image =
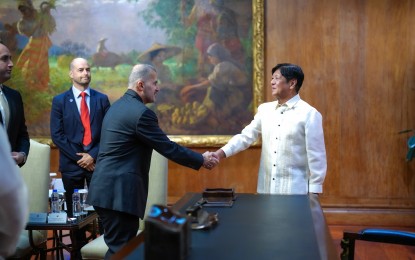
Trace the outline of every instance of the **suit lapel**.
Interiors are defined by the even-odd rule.
[[[77,107],[76,103],[76,99],[72,91],[72,89],[70,89],[70,90],[66,92],[65,99],[65,103],[68,104],[69,110],[68,112],[72,113],[79,123],[82,125],[81,119],[80,118],[80,114]]]
[[[3,92],[7,100],[7,101],[9,108],[9,123],[7,128],[7,132],[9,132],[13,130],[11,129],[15,129],[15,119],[17,114],[18,116],[17,110],[17,106],[16,104],[17,100],[15,100],[16,98],[11,92],[7,86],[3,85]]]
[[[95,114],[97,105],[96,92],[92,89],[90,87],[90,97],[89,102],[90,109],[89,107],[90,113],[90,119],[91,125],[92,127],[92,122]]]

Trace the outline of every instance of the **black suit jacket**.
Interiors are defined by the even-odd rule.
[[[30,145],[30,140],[25,121],[25,117],[23,103],[21,95],[19,92],[4,85],[3,86],[3,92],[7,100],[9,107],[10,113],[10,117],[9,124],[7,130],[8,136],[12,151],[17,152],[24,152],[28,157]],[[23,163],[18,166],[21,166],[25,163]]]
[[[90,123],[91,127],[92,141],[87,151],[84,150],[82,142],[83,138],[84,128],[81,121],[80,116],[72,89],[71,87],[69,90],[54,97],[52,101],[52,106],[51,110],[50,123],[51,138],[54,143],[59,149],[60,153],[59,164],[59,168],[61,172],[84,170],[76,162],[82,157],[75,154],[81,152],[86,152],[95,159],[97,159],[99,148],[101,129],[103,119],[110,105],[107,95],[94,90],[90,88]]]
[[[198,170],[203,165],[203,156],[170,140],[159,127],[156,114],[144,105],[142,100],[136,92],[129,90],[120,99],[113,104],[105,116],[102,129],[100,149],[96,166],[91,182],[87,199],[88,204],[104,208],[127,213],[143,218],[147,201],[150,164],[153,148],[164,156],[182,165]]]

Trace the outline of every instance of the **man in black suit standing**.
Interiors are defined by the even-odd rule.
[[[29,136],[26,125],[22,98],[19,92],[4,85],[3,83],[10,79],[13,66],[13,63],[11,59],[11,54],[8,48],[0,42],[0,118],[0,122],[7,131],[8,136],[12,151],[12,156],[15,161],[20,167],[24,165],[29,154],[30,142]]]
[[[101,218],[105,231],[104,239],[109,248],[104,259],[108,259],[131,239],[136,236],[139,226],[139,219],[144,217],[145,208],[147,199],[149,182],[149,170],[153,149],[169,159],[184,166],[198,170],[202,166],[208,169],[213,168],[218,162],[217,158],[207,151],[202,155],[171,141],[159,127],[156,114],[144,105],[153,102],[159,89],[157,85],[157,71],[150,65],[139,64],[134,66],[130,75],[127,92],[111,106],[104,119],[102,128],[100,149],[95,171],[93,175],[87,200],[88,204],[93,205],[96,211]]]

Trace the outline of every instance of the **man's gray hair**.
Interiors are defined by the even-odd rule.
[[[146,64],[138,64],[134,66],[129,77],[129,78],[128,88],[133,88],[137,81],[142,80],[147,80],[152,71],[156,72],[156,70],[153,66]]]

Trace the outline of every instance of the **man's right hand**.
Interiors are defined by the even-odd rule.
[[[212,152],[206,151],[203,155],[204,161],[203,166],[207,169],[211,170],[213,168],[219,163],[219,159],[216,154]]]
[[[80,167],[84,168],[89,171],[94,171],[95,167],[94,159],[87,153],[77,153],[78,156],[82,156],[82,158],[81,159],[77,161],[77,163]]]

